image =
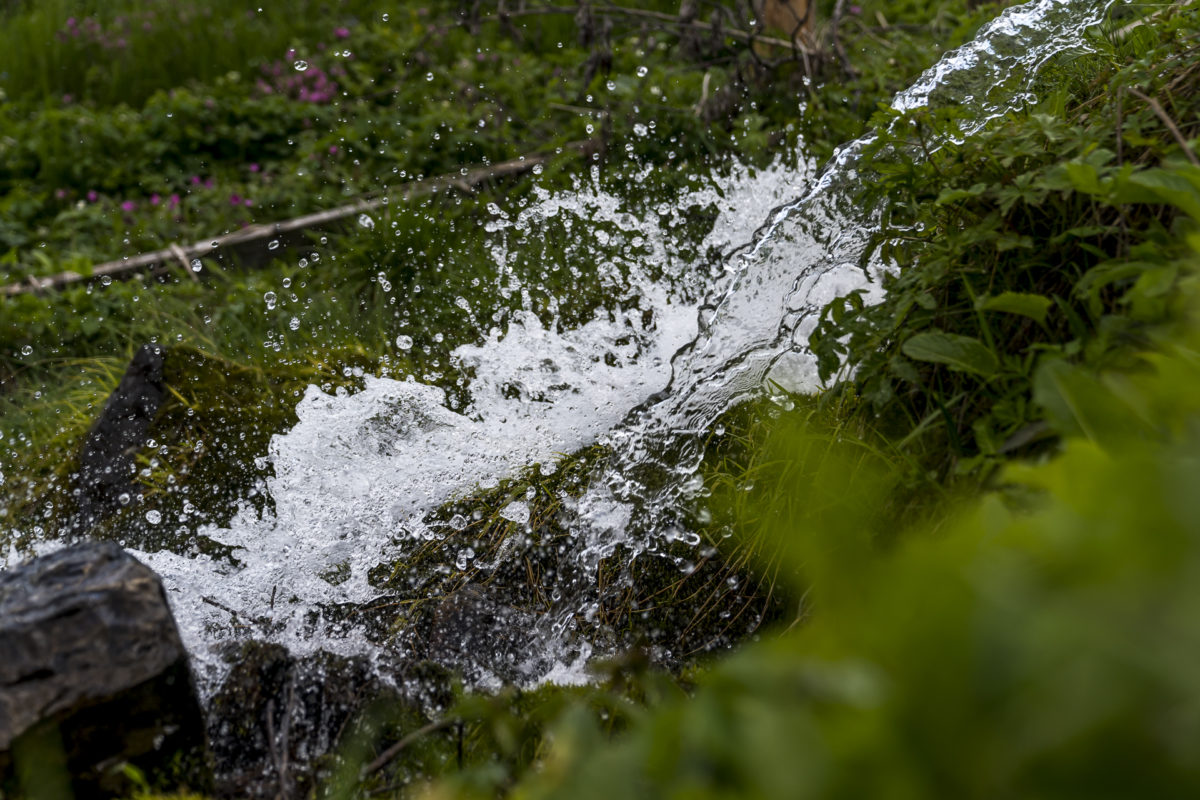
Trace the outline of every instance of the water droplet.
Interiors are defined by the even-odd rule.
[[[467,547],[459,552],[456,559],[456,567],[461,570],[467,569],[471,561],[476,555],[473,548]]]
[[[430,72],[426,74],[426,80],[431,83],[434,79],[434,73]]]
[[[26,356],[32,355],[33,349],[31,345],[26,345],[21,348],[21,355]]]
[[[122,492],[117,499],[121,506],[128,505],[131,500],[131,496],[127,493]]]
[[[644,78],[648,73],[648,68],[645,66],[639,66],[636,71],[637,76]]]
[[[300,321],[298,317],[292,317],[289,322],[289,326],[290,330],[295,331],[299,329],[300,325]]]
[[[448,522],[449,527],[456,531],[461,531],[465,529],[468,523],[466,518],[460,514],[456,514]]]
[[[101,284],[104,286],[109,286],[112,282],[112,278],[108,275],[101,276]]]
[[[365,213],[363,213],[358,218],[358,224],[365,229],[372,230],[375,226],[375,222],[372,217]]]
[[[272,291],[268,291],[262,296],[265,302],[268,310],[271,310],[275,308],[277,300],[276,294]]]
[[[280,245],[280,241],[276,239],[272,240],[268,243],[268,250],[276,250]]]
[[[197,273],[201,271],[203,267],[201,259],[193,259],[190,264],[191,268],[193,272]]]
[[[157,510],[146,511],[145,518],[149,523],[156,525],[161,522],[161,513]]]
[[[406,351],[411,349],[414,343],[412,337],[405,335],[398,335],[395,340],[396,346],[402,350]]]
[[[308,63],[303,60],[297,60],[294,64],[294,68],[298,71],[302,72],[308,69]]]

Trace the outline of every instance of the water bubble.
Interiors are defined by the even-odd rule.
[[[280,245],[279,239],[273,239],[268,244],[268,249],[273,250],[277,249]]]
[[[610,80],[606,82],[606,88],[610,91],[615,91],[617,85],[614,81]]]
[[[308,259],[304,258],[300,258],[298,262],[298,266],[302,269],[308,267],[309,263]]]
[[[463,570],[467,569],[471,561],[476,555],[473,548],[467,547],[460,551],[457,556],[455,564],[458,569]]]
[[[32,355],[33,349],[31,345],[26,345],[21,348],[21,355],[26,356]]]
[[[299,318],[294,316],[290,319],[289,324],[289,329],[293,331],[298,330],[301,324]]]
[[[395,340],[396,346],[402,350],[406,351],[412,348],[414,341],[409,335],[398,335]]]
[[[365,229],[372,230],[375,226],[375,222],[372,217],[365,213],[363,213],[358,218],[358,224]]]
[[[456,531],[462,531],[467,527],[468,523],[466,518],[460,514],[455,514],[448,522],[449,527]]]
[[[203,267],[202,261],[199,259],[193,259],[190,264],[192,271],[197,273],[201,271]]]
[[[268,291],[262,296],[265,302],[268,310],[274,309],[277,301],[277,297],[276,293],[272,291]]]
[[[157,510],[146,511],[145,518],[149,523],[156,525],[161,522],[161,513]]]
[[[302,60],[297,60],[293,65],[296,70],[300,72],[306,71],[309,65],[306,61]]]
[[[432,72],[428,72],[425,77],[428,82],[432,82],[434,79],[434,75]]]
[[[131,500],[131,497],[129,493],[123,492],[117,498],[120,505],[124,506],[129,504]]]
[[[639,66],[636,71],[637,77],[644,78],[648,73],[648,68],[645,66]]]

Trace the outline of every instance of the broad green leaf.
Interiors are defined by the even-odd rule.
[[[1118,190],[1116,198],[1117,202],[1158,202],[1171,204],[1195,219],[1200,221],[1200,181],[1191,180],[1183,174],[1184,168],[1180,167],[1169,171],[1156,168],[1130,174],[1126,179],[1118,184]]]
[[[1034,379],[1034,399],[1046,412],[1048,420],[1059,433],[1069,436],[1084,436],[1107,448],[1119,443],[1154,435],[1154,428],[1144,420],[1138,410],[1127,403],[1087,370],[1058,359],[1045,361],[1036,371]]]
[[[944,364],[954,369],[988,377],[998,370],[998,362],[996,357],[980,340],[970,337],[939,332],[916,334],[905,341],[901,348],[903,353],[910,358],[919,361]]]
[[[945,205],[967,199],[976,197],[983,193],[987,189],[987,185],[981,182],[973,185],[967,189],[945,189],[939,195],[936,201],[936,205]]]
[[[1077,162],[1069,162],[1064,165],[1066,176],[1073,188],[1078,191],[1093,195],[1102,194],[1105,190],[1099,179],[1096,168],[1092,164]]]
[[[1033,319],[1044,326],[1046,316],[1053,302],[1050,298],[1036,294],[1012,292],[1005,292],[998,295],[980,298],[976,304],[978,309],[986,311],[995,311],[1016,314]]]

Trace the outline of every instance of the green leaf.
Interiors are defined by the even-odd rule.
[[[1012,292],[1004,292],[998,295],[980,298],[976,305],[977,309],[987,311],[995,311],[1016,314],[1027,317],[1036,321],[1041,325],[1045,324],[1046,316],[1053,302],[1050,298],[1036,294]]]
[[[1045,361],[1038,369],[1034,378],[1034,399],[1046,412],[1048,420],[1059,433],[1069,436],[1084,436],[1105,447],[1113,447],[1123,442],[1140,440],[1155,436],[1155,430],[1143,417],[1141,410],[1130,405],[1087,370],[1058,359]]]
[[[938,205],[945,205],[967,199],[976,197],[983,193],[987,189],[987,185],[981,182],[973,185],[968,189],[946,189],[941,192],[935,202]]]
[[[972,373],[985,377],[991,376],[998,368],[997,358],[982,342],[972,337],[936,332],[916,334],[902,344],[902,352],[910,358],[919,361],[943,364],[953,369]]]
[[[1154,168],[1131,174],[1119,185],[1118,202],[1160,202],[1172,205],[1186,213],[1194,219],[1200,220],[1200,169],[1193,167],[1179,167],[1170,171]]]

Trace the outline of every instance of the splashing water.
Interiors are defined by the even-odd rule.
[[[257,636],[275,639],[300,652],[321,648],[359,652],[370,647],[351,630],[313,633],[312,615],[321,608],[373,599],[367,571],[442,533],[421,520],[451,498],[601,439],[613,452],[606,469],[573,506],[574,557],[585,571],[622,545],[635,555],[663,536],[678,536],[677,518],[695,485],[702,433],[730,406],[762,391],[769,378],[793,391],[817,388],[816,371],[805,345],[819,309],[841,293],[870,284],[881,266],[859,267],[880,210],[852,208],[848,199],[867,137],[842,147],[820,174],[776,166],[756,173],[744,169],[678,198],[670,207],[638,216],[593,183],[559,196],[546,193],[512,220],[499,212],[493,229],[501,236],[492,256],[502,277],[515,256],[502,237],[552,218],[571,218],[578,226],[613,225],[645,242],[636,262],[597,264],[623,301],[571,330],[543,323],[527,303],[480,344],[458,348],[453,359],[471,377],[469,406],[451,411],[442,390],[410,379],[367,378],[361,392],[328,394],[311,387],[297,406],[298,425],[271,443],[269,457],[276,473],[267,486],[276,510],[261,517],[246,505],[226,528],[200,532],[236,549],[238,564],[165,552],[137,554],[165,578],[185,640],[197,658],[202,682],[211,687],[221,669],[208,646],[235,635],[236,624],[255,620]],[[963,137],[1028,99],[1035,69],[1054,53],[1083,46],[1083,32],[1102,18],[1110,2],[1039,0],[1006,10],[969,44],[948,54],[892,103],[897,110],[956,103],[972,111]],[[591,599],[575,595],[537,625],[547,652],[528,667],[527,679],[579,680],[578,663],[590,649],[565,647],[569,617]],[[728,254],[718,275],[695,269],[674,247],[672,227],[696,209],[716,207],[717,222],[703,245]],[[518,499],[502,512],[508,519],[528,520],[529,508]],[[656,473],[653,492],[635,476]]]
[[[880,297],[880,262],[860,266],[883,209],[856,209],[852,201],[860,155],[878,137],[873,132],[841,147],[801,197],[777,209],[730,264],[735,276],[725,290],[702,315],[701,334],[674,358],[672,384],[662,395],[638,409],[625,424],[606,437],[616,454],[605,481],[584,504],[593,503],[612,512],[614,503],[623,506],[640,531],[632,542],[624,530],[581,517],[587,540],[584,550],[592,558],[609,554],[620,543],[637,552],[651,539],[671,530],[694,482],[686,479],[697,471],[701,456],[700,437],[733,403],[762,392],[769,382],[798,393],[819,388],[815,361],[806,345],[824,305],[858,287],[867,303]],[[947,54],[893,101],[894,110],[907,111],[926,106],[958,105],[971,111],[955,138],[970,136],[991,121],[1034,100],[1030,89],[1039,67],[1062,50],[1085,50],[1084,33],[1103,19],[1112,0],[1037,0],[1008,9],[983,28],[973,41]],[[625,476],[650,469],[670,476],[652,493]]]
[[[300,653],[318,648],[358,652],[370,647],[352,630],[314,632],[313,609],[369,601],[379,593],[368,582],[368,571],[446,532],[422,520],[442,503],[535,464],[552,465],[558,455],[581,449],[618,424],[637,403],[668,384],[671,357],[698,333],[693,298],[713,291],[713,283],[674,249],[673,230],[698,210],[717,210],[716,222],[698,249],[728,251],[737,238],[795,192],[807,172],[778,164],[757,172],[737,166],[724,178],[638,216],[595,182],[557,196],[542,191],[537,202],[511,219],[496,207],[492,230],[523,235],[549,219],[594,228],[616,223],[628,238],[644,240],[635,261],[618,264],[619,256],[595,265],[620,291],[621,307],[597,310],[594,318],[574,329],[559,330],[526,308],[510,315],[506,330],[493,329],[483,343],[459,347],[452,355],[460,370],[471,375],[470,404],[460,412],[449,409],[442,389],[415,381],[367,377],[361,392],[327,394],[311,386],[297,407],[298,425],[269,444],[274,475],[267,487],[276,511],[263,517],[247,504],[224,530],[211,525],[199,532],[234,549],[239,567],[219,559],[162,552],[136,554],[165,578],[185,640],[197,658],[202,680],[211,687],[222,669],[208,647],[234,634],[234,626],[253,624],[255,636],[274,638]],[[491,253],[502,283],[519,254],[499,240]],[[580,677],[553,659],[540,658],[535,677],[551,674],[561,683]],[[529,509],[516,502],[503,512],[510,518],[528,517]]]

